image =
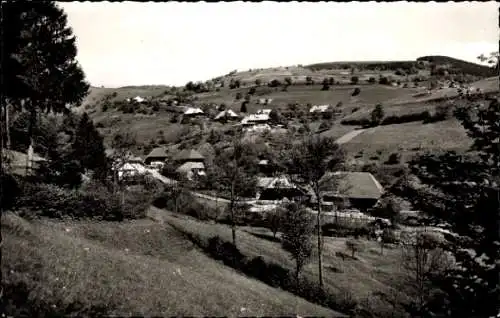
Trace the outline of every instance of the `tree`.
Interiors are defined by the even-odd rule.
[[[377,104],[374,109],[371,113],[371,121],[373,125],[379,125],[385,116],[383,107],[381,104]]]
[[[236,247],[235,207],[240,197],[249,196],[254,196],[256,187],[256,155],[251,152],[251,148],[247,147],[241,143],[239,136],[236,136],[233,140],[230,149],[216,153],[215,164],[214,168],[215,172],[211,177],[218,184],[220,189],[228,192],[230,197],[230,203],[229,207],[231,223],[233,243]]]
[[[302,269],[311,256],[313,248],[312,237],[314,230],[314,224],[311,215],[306,210],[295,203],[290,203],[285,206],[281,220],[282,240],[282,247],[291,254],[296,263],[295,279],[298,284],[299,280],[299,276]]]
[[[359,77],[357,76],[352,76],[351,79],[351,84],[355,85],[358,84],[359,80]]]
[[[444,238],[436,233],[428,232],[417,232],[404,235],[405,239],[402,241],[403,245],[403,267],[410,276],[417,293],[418,302],[419,308],[423,305],[432,287],[431,285],[430,276],[437,274],[445,270],[449,262],[442,246],[445,244]]]
[[[30,115],[28,134],[30,138],[30,148],[33,144],[33,129],[35,125],[37,113],[44,111],[49,112],[68,113],[68,106],[79,104],[88,92],[89,85],[84,81],[84,74],[75,59],[77,51],[72,30],[67,25],[67,16],[54,2],[40,2],[27,4],[20,2],[7,2],[2,4],[2,49],[3,53],[2,70],[2,110],[6,107],[7,101],[15,107],[27,109]],[[27,163],[32,159],[28,156]]]
[[[355,253],[358,252],[358,253],[362,251],[363,251],[364,247],[363,243],[361,241],[357,240],[353,240],[349,239],[350,240],[346,240],[345,245],[346,243],[346,247],[351,253],[351,257],[353,258],[355,257]]]
[[[248,102],[247,101],[243,101],[245,102],[242,102],[240,109],[240,112],[243,113],[247,113],[247,106]]]
[[[322,84],[323,85],[321,90],[324,91],[329,90],[330,86],[329,87],[329,82],[328,78],[324,78]]]
[[[308,135],[301,143],[294,145],[286,145],[288,150],[281,152],[281,162],[293,182],[301,186],[310,187],[315,194],[317,211],[316,224],[318,248],[319,284],[321,288],[323,287],[322,264],[322,240],[321,223],[322,199],[321,194],[324,189],[335,187],[336,179],[331,175],[327,176],[327,172],[336,170],[344,162],[345,154],[338,144],[331,138],[321,137],[317,135]]]
[[[444,292],[445,302],[428,310],[449,317],[460,315],[465,316],[487,317],[497,315],[498,309],[495,305],[500,295],[498,288],[498,275],[500,263],[500,241],[498,235],[500,208],[500,159],[497,140],[500,135],[500,105],[497,98],[484,107],[477,107],[468,104],[457,109],[455,114],[473,141],[470,154],[458,154],[452,151],[441,154],[427,154],[419,156],[410,162],[411,172],[417,176],[418,180],[408,180],[400,186],[401,194],[410,201],[415,208],[425,212],[429,217],[428,223],[447,222],[460,239],[454,241],[448,249],[455,257],[457,266],[434,278],[432,282]],[[437,301],[431,297],[424,306]]]
[[[269,227],[272,232],[274,237],[276,237],[277,232],[281,229],[282,219],[284,215],[284,209],[280,207],[268,212],[266,215],[266,221]]]
[[[103,139],[86,113],[84,113],[81,118],[76,132],[72,146],[72,157],[79,161],[81,168],[92,170],[95,172],[98,179],[104,180],[107,174],[108,164],[103,143]]]
[[[393,227],[396,223],[399,217],[401,210],[401,208],[397,201],[392,197],[386,197],[381,200],[381,201],[379,205],[375,208],[374,214],[379,217],[388,219],[392,222],[391,223]]]

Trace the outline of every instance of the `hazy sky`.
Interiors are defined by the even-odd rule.
[[[68,16],[69,23],[77,37],[78,59],[92,85],[116,86],[153,84],[182,85],[189,81],[206,80],[235,70],[335,61],[370,60],[396,60],[413,59],[425,55],[446,55],[472,61],[480,54],[498,50],[499,33],[498,28],[499,4],[493,1],[484,3],[477,2],[447,3],[354,3],[309,3],[305,2],[281,3],[273,2],[251,3],[238,2],[226,3],[184,3],[86,2],[60,3]]]

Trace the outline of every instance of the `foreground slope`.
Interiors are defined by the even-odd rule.
[[[93,223],[29,222],[12,214],[7,214],[2,216],[4,241],[2,269],[4,284],[12,286],[24,282],[30,292],[29,299],[36,302],[42,299],[50,300],[49,304],[68,305],[78,301],[87,307],[100,305],[110,308],[113,313],[119,315],[223,316],[235,316],[239,315],[262,316],[266,315],[279,316],[283,315],[336,316],[335,312],[308,302],[283,291],[272,288],[258,281],[247,278],[213,260],[196,249],[181,235],[170,227],[153,223],[146,220],[123,223]]]

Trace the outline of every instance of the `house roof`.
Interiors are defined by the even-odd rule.
[[[205,159],[199,152],[193,149],[190,150],[186,149],[178,153],[174,158],[174,160],[178,161],[181,160],[200,160]]]
[[[260,114],[258,115],[264,114],[268,115],[270,114],[272,110],[270,109],[262,109],[258,110],[256,114]]]
[[[202,114],[204,113],[200,108],[188,107],[184,112],[185,115],[196,114]]]
[[[164,147],[158,147],[156,148],[155,148],[148,154],[146,158],[165,158],[168,156]]]
[[[181,172],[187,172],[192,170],[193,169],[204,169],[205,167],[203,163],[199,162],[187,162],[185,163],[176,169],[176,171]]]
[[[252,114],[242,118],[244,119],[240,122],[243,124],[246,124],[252,122],[264,122],[269,120],[269,115],[267,114]]]
[[[234,117],[239,117],[235,112],[230,109],[227,110],[223,111],[222,111],[213,119],[217,120],[223,118],[225,116],[231,117],[236,118]]]
[[[289,179],[285,177],[259,177],[257,180],[257,187],[266,189],[277,188],[296,188],[296,186],[292,183],[291,183]]]
[[[334,172],[326,175],[325,177],[333,176],[337,177],[337,190],[331,192],[325,191],[325,194],[356,199],[379,199],[384,191],[382,186],[370,172]]]
[[[330,105],[315,105],[311,107],[310,112],[325,112],[329,109]]]
[[[116,169],[123,172],[130,171],[136,171],[140,173],[147,173],[148,171],[142,164],[138,163],[126,163],[124,164],[118,168]]]

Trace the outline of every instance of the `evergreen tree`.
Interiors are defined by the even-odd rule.
[[[1,101],[3,110],[8,102],[18,109],[23,108],[30,112],[28,134],[31,144],[37,113],[47,111],[68,113],[68,106],[79,104],[87,94],[89,86],[84,80],[84,74],[75,59],[77,51],[72,30],[67,25],[67,15],[53,2],[4,2],[2,6],[2,18],[1,22],[2,34],[2,72],[3,80],[1,84],[2,96]]]
[[[92,121],[85,112],[81,118],[77,129],[75,135],[72,146],[72,157],[77,160],[82,168],[87,170],[92,170],[97,173],[98,177],[106,177],[107,163],[105,149],[103,143],[103,138],[97,130]]]

